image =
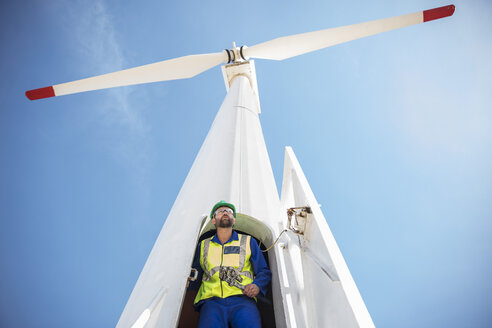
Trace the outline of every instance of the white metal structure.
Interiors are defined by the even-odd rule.
[[[25,93],[31,100],[117,86],[191,77],[224,61],[232,63],[223,67],[223,75],[228,93],[218,113],[169,214],[119,320],[117,327],[178,327],[185,296],[187,281],[196,245],[211,207],[219,200],[226,200],[236,205],[237,212],[258,220],[250,233],[262,241],[271,242],[287,227],[287,231],[267,254],[272,274],[272,289],[273,313],[277,327],[375,327],[354,281],[292,149],[286,147],[281,198],[279,198],[259,119],[260,108],[254,63],[249,57],[280,60],[351,40],[394,29],[452,15],[455,9],[453,5],[407,15],[343,27],[279,38],[247,48],[243,47],[212,54],[187,56],[99,76],[29,91]]]

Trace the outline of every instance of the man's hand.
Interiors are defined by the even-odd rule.
[[[255,284],[250,284],[244,287],[243,294],[247,295],[247,296],[252,298],[258,295],[260,291],[259,287]]]

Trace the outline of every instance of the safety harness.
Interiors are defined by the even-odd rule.
[[[209,281],[212,277],[217,271],[228,272],[227,275],[232,276],[231,272],[235,272],[236,276],[243,275],[253,279],[252,273],[248,271],[243,271],[246,257],[246,246],[251,237],[247,235],[239,234],[240,238],[239,255],[239,267],[235,268],[231,266],[216,266],[208,270],[207,263],[210,244],[212,238],[209,238],[204,241],[203,252],[203,262],[205,267],[203,281]],[[242,278],[238,281],[241,282]],[[224,281],[225,279],[220,278]],[[224,275],[224,273],[221,274]]]
[[[253,269],[249,260],[251,256],[250,241],[251,243],[251,236],[237,233],[238,239],[234,239],[225,244],[221,245],[212,241],[213,237],[205,239],[202,243],[201,250],[201,265],[204,273],[202,279],[202,284],[195,300],[195,304],[200,300],[212,297],[228,297],[234,295],[242,295],[242,290],[244,290],[245,286],[253,282],[254,278]]]

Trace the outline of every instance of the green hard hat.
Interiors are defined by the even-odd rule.
[[[223,200],[220,201],[214,205],[210,213],[210,218],[213,218],[213,215],[216,210],[221,207],[228,207],[232,209],[233,211],[233,216],[236,217],[236,210],[234,205]]]

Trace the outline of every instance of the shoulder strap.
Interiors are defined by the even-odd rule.
[[[254,279],[252,273],[248,271],[243,271],[245,263],[247,248],[249,242],[250,244],[251,240],[251,236],[242,234],[239,234],[240,238],[240,251],[239,266],[237,270],[240,274],[249,277],[250,279]]]

